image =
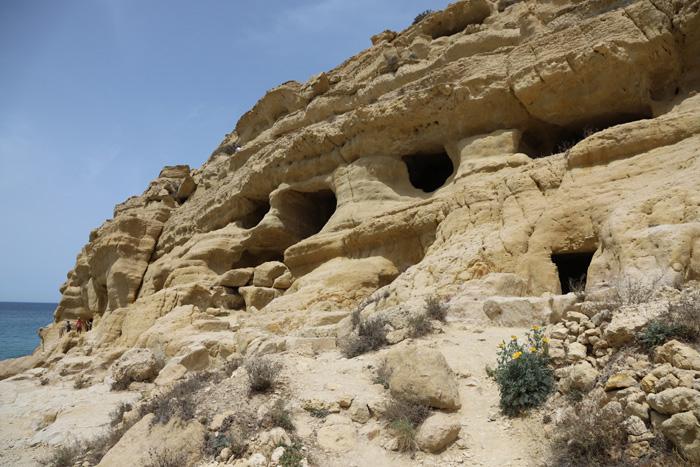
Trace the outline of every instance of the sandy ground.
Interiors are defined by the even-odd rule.
[[[332,467],[453,466],[541,466],[548,452],[539,413],[535,412],[524,418],[510,419],[501,415],[498,409],[499,396],[496,384],[486,373],[487,364],[495,364],[497,344],[513,335],[523,336],[527,329],[491,328],[479,329],[454,321],[444,326],[444,331],[417,339],[417,343],[439,349],[457,375],[462,407],[451,415],[462,424],[459,439],[439,454],[389,452],[384,447],[392,438],[386,426],[374,418],[364,425],[356,424],[357,435],[355,448],[348,452],[337,454],[325,452],[315,444],[315,433],[323,426],[324,420],[313,417],[302,408],[304,401],[310,399],[335,400],[343,393],[375,402],[388,398],[390,392],[374,382],[377,368],[389,348],[350,359],[343,358],[338,351],[325,352],[316,356],[295,352],[287,352],[278,356],[284,363],[282,382],[276,393],[285,398],[293,412],[297,435],[308,448],[316,465]],[[52,449],[45,443],[35,443],[39,439],[56,440],[55,432],[75,433],[83,437],[101,430],[109,420],[108,414],[128,393],[110,393],[99,385],[76,391],[68,381],[41,387],[38,377],[0,382],[0,466],[35,467]],[[240,391],[235,389],[232,380],[226,397],[213,397],[206,402],[206,413],[216,413],[231,409],[234,396],[239,404],[254,404]],[[55,422],[37,430],[42,414],[52,410],[59,412]]]

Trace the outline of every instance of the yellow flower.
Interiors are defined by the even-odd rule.
[[[512,340],[513,339],[517,339],[518,338],[514,335],[511,335]]]
[[[532,328],[536,330],[540,328],[539,327],[535,325],[533,325]]]
[[[503,347],[504,345],[505,344],[501,343],[497,345],[500,347]]]
[[[542,341],[546,343],[550,341],[546,338],[543,338]]]
[[[521,357],[522,351],[521,353],[520,351],[515,353],[511,356],[515,359],[517,359],[520,355]]]
[[[537,351],[536,350],[536,348],[532,347],[530,347],[530,350],[533,352]]]

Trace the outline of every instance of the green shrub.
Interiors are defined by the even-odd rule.
[[[392,424],[397,421],[404,420],[410,422],[414,427],[418,427],[430,414],[430,407],[424,404],[418,403],[414,401],[403,399],[397,399],[395,398],[390,401],[385,410],[384,417]]]
[[[417,449],[416,436],[417,429],[408,419],[398,419],[391,424],[398,443],[398,450],[401,452],[412,452]]]
[[[431,9],[429,9],[422,12],[415,17],[413,22],[412,25],[414,25],[420,22],[434,11]]]
[[[498,364],[492,375],[496,377],[500,395],[500,405],[505,414],[509,416],[516,416],[542,404],[554,389],[553,371],[549,365],[548,340],[544,337],[545,332],[534,325],[532,330],[526,332],[527,344],[519,344],[516,336],[512,336],[512,341],[500,344],[497,358]]]
[[[292,442],[291,445],[288,445],[283,442],[281,442],[276,446],[284,448],[284,452],[280,460],[280,465],[283,467],[298,467],[302,465],[302,460],[304,459],[304,455],[302,449],[302,445],[298,443],[297,439],[292,438]]]
[[[282,364],[267,357],[257,357],[251,359],[246,362],[245,366],[248,375],[251,391],[256,392],[265,392],[271,389],[274,385],[279,374],[282,369]]]
[[[277,399],[269,410],[267,416],[272,426],[280,427],[289,432],[293,432],[295,428],[291,418],[291,412],[286,407],[285,402],[281,399]]]
[[[410,328],[410,336],[413,338],[418,338],[424,336],[428,334],[432,331],[432,324],[429,318],[424,314],[420,314],[410,318],[409,322]]]
[[[654,320],[649,322],[641,334],[637,338],[638,342],[646,352],[651,353],[655,348],[664,344],[668,341],[675,339],[687,341],[693,339],[693,332],[691,328],[683,323],[679,323],[662,320]]]
[[[341,351],[345,357],[351,358],[379,348],[386,345],[386,321],[378,318],[363,320],[359,320],[356,333],[342,340],[340,344]]]
[[[388,382],[392,372],[392,370],[386,362],[387,361],[383,361],[377,368],[376,377],[372,380],[373,384],[381,384],[385,389],[389,389],[389,382]]]
[[[426,302],[426,314],[429,319],[445,322],[447,317],[448,309],[449,308],[447,304],[442,302],[434,296],[429,296]]]
[[[65,445],[59,446],[53,450],[50,456],[42,462],[45,465],[49,465],[52,467],[66,467],[73,466],[77,459],[82,453],[80,446],[77,442],[75,442]]]

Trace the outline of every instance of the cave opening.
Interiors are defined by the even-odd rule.
[[[553,154],[565,152],[583,140],[600,131],[619,125],[653,117],[649,107],[637,113],[624,113],[591,117],[573,124],[561,127],[546,125],[525,130],[522,135],[520,151],[533,158],[547,157]]]
[[[552,262],[556,265],[561,286],[562,294],[566,294],[573,291],[573,288],[580,288],[585,289],[588,270],[595,251],[583,252],[556,254],[551,255]]]
[[[286,191],[281,195],[279,204],[280,218],[284,224],[286,231],[298,240],[304,239],[319,233],[331,218],[337,208],[337,201],[334,191],[327,189],[305,192],[293,190]]]
[[[251,199],[250,201],[253,207],[249,213],[238,219],[238,221],[243,229],[250,229],[258,225],[269,211],[270,209],[270,204],[268,199],[263,199],[259,200],[255,199]]]
[[[250,249],[243,252],[238,260],[234,262],[230,269],[238,269],[251,267],[255,267],[265,262],[276,261],[283,262],[284,258],[283,250],[282,252],[274,250],[254,249]]]
[[[402,159],[407,166],[410,182],[414,187],[428,193],[433,192],[444,185],[447,180],[454,172],[454,164],[446,152],[434,154],[417,154],[405,156]]]

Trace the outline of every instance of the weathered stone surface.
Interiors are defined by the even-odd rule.
[[[317,437],[317,441],[320,447],[331,452],[347,452],[355,447],[357,435],[356,430],[351,420],[346,417],[335,415],[330,415],[322,427],[318,430]]]
[[[541,324],[549,322],[552,311],[549,305],[549,300],[545,298],[517,297],[513,298],[507,297],[501,298],[493,298],[489,299],[484,302],[484,313],[493,321],[503,326],[529,326],[533,324]]]
[[[249,309],[253,307],[259,310],[263,308],[273,300],[282,295],[277,289],[265,287],[248,286],[246,287],[242,287],[238,290],[245,300],[246,306]]]
[[[109,378],[113,379],[117,385],[124,387],[132,381],[142,381],[150,379],[156,375],[157,360],[152,351],[148,349],[135,348],[127,351],[109,368]]]
[[[461,429],[461,424],[453,417],[447,414],[441,413],[437,413],[424,421],[419,428],[416,437],[416,441],[420,449],[430,452],[436,452],[442,449],[457,438]]]
[[[415,345],[411,345],[401,348],[392,349],[386,356],[386,363],[392,371],[388,381],[391,393],[394,397],[417,401],[437,408],[450,409],[457,409],[461,407],[461,403],[456,379],[445,358],[439,351],[426,347]]]
[[[618,374],[610,377],[606,382],[604,390],[607,391],[627,388],[638,384],[635,378],[628,375]]]
[[[155,449],[164,454],[165,450],[178,454],[185,465],[193,465],[199,457],[199,449],[204,440],[204,428],[198,421],[191,421],[184,424],[177,418],[173,418],[166,424],[155,424],[151,426],[152,414],[148,414],[129,430],[110,451],[106,454],[98,465],[105,467],[116,465],[143,465],[151,460],[149,451]]]
[[[217,282],[218,285],[229,287],[243,287],[247,285],[252,277],[254,269],[252,268],[246,268],[242,269],[236,269],[228,271],[221,276]]]
[[[700,392],[687,388],[679,387],[665,390],[657,394],[648,394],[647,401],[651,408],[663,414],[675,414],[687,411],[692,411],[700,414]]]
[[[668,420],[661,423],[661,430],[667,438],[671,440],[685,457],[690,460],[695,460],[700,459],[700,423],[694,413],[690,412],[683,412],[672,415]]]
[[[559,383],[559,389],[564,393],[569,393],[572,389],[585,390],[589,389],[595,382],[599,372],[587,361],[582,361],[570,366],[563,368],[561,372],[557,369],[557,376],[560,378]]]
[[[672,340],[656,348],[653,355],[656,363],[669,363],[677,368],[689,370],[700,370],[700,354],[690,347],[676,340]]]
[[[281,262],[267,262],[261,264],[254,269],[253,282],[253,286],[264,287],[272,287],[275,280],[285,274],[289,272],[287,266]]]

